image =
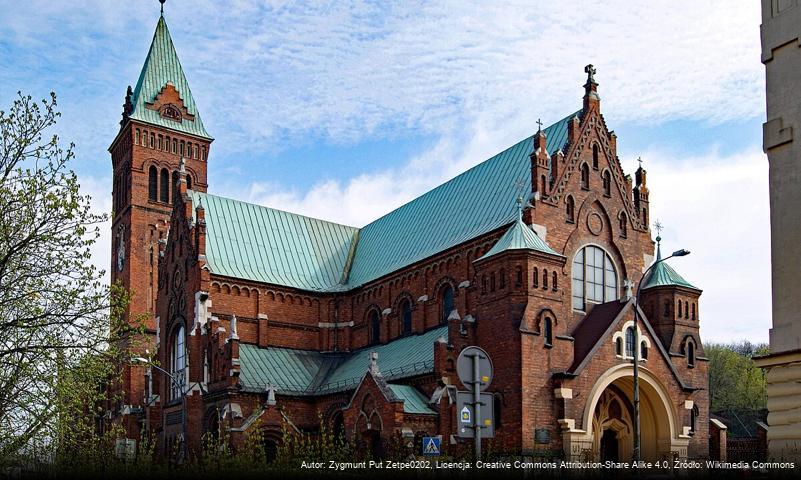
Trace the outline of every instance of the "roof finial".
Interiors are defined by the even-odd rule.
[[[587,80],[587,84],[591,84],[595,83],[594,75],[597,71],[596,70],[592,64],[588,64],[585,68],[584,70],[588,75]]]
[[[164,10],[164,5],[166,1],[167,0],[159,0],[159,1],[161,5],[161,16],[163,16]]]
[[[659,220],[657,219],[655,223],[654,222],[654,227],[657,231],[657,235],[656,239],[657,243],[657,260],[661,260],[661,231],[663,230],[663,226]]]
[[[640,156],[638,156],[637,162],[639,162],[639,168],[642,169],[642,164],[643,162]]]
[[[539,117],[536,123],[538,124],[538,133],[541,132],[542,129],[541,128],[543,123],[542,122],[540,118]]]

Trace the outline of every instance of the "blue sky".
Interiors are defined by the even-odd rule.
[[[753,1],[575,2],[397,2],[342,2],[332,3],[168,0],[164,14],[207,130],[215,137],[209,164],[210,191],[359,227],[533,133],[538,117],[548,124],[580,108],[585,64],[595,63],[605,119],[618,135],[618,153],[625,170],[632,173],[641,155],[649,172],[653,218],[662,220],[665,248],[689,248],[694,254],[672,263],[687,279],[705,290],[701,303],[702,333],[705,339],[766,341],[770,320],[770,275],[767,161],[761,150],[761,124],[764,120],[764,73],[759,58],[759,4]],[[116,133],[126,86],[135,84],[158,20],[158,1],[0,1],[0,107],[10,104],[17,89],[41,98],[56,90],[63,116],[58,129],[63,138],[77,143],[76,169],[97,210],[110,210],[111,164],[106,149]],[[94,259],[105,268],[110,259],[106,229]]]

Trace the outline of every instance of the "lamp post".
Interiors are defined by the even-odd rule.
[[[646,270],[643,274],[638,283],[635,299],[635,304],[633,332],[634,336],[633,361],[633,392],[634,414],[633,422],[634,433],[633,457],[635,462],[639,462],[641,457],[640,418],[640,408],[638,372],[638,366],[640,350],[640,343],[638,331],[638,322],[640,307],[640,296],[642,283],[652,269],[660,263],[674,257],[682,257],[690,254],[689,250],[681,249],[674,252],[669,256],[663,259],[658,252],[657,258]],[[661,237],[657,236],[658,250]]]
[[[187,444],[188,440],[187,423],[187,416],[186,393],[184,390],[184,384],[177,379],[174,375],[143,357],[135,357],[131,359],[131,361],[137,363],[145,364],[157,370],[170,378],[172,386],[173,385],[181,391],[182,407],[182,440],[181,451],[182,459],[186,461],[188,453]]]

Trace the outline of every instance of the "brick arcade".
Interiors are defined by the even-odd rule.
[[[454,392],[464,389],[455,374],[455,360],[463,347],[476,344],[491,354],[496,374],[490,389],[496,421],[495,448],[514,453],[542,452],[572,459],[630,459],[632,446],[632,367],[634,350],[639,348],[643,459],[707,458],[709,449],[707,362],[699,336],[701,291],[663,262],[642,281],[641,320],[634,332],[634,287],[660,252],[651,235],[646,171],[640,166],[633,179],[623,171],[616,152],[617,138],[602,116],[594,69],[588,65],[581,109],[360,229],[208,194],[207,170],[212,140],[204,126],[162,16],[136,87],[127,90],[120,130],[110,147],[114,172],[113,281],[121,281],[133,294],[128,316],[147,315],[148,349],[172,378],[144,365],[126,365],[120,385],[124,398],[108,408],[113,422],[121,422],[134,440],[147,428],[165,453],[182,441],[185,420],[189,451],[199,450],[203,436],[225,429],[236,445],[250,429],[261,428],[271,448],[280,443],[282,428],[314,433],[322,425],[379,452],[395,441],[409,442],[424,435],[442,435],[444,451],[458,445]]]

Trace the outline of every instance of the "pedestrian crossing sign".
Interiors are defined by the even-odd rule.
[[[422,455],[432,456],[436,456],[440,455],[441,451],[440,449],[441,445],[441,437],[436,436],[434,437],[423,437],[422,450]]]

